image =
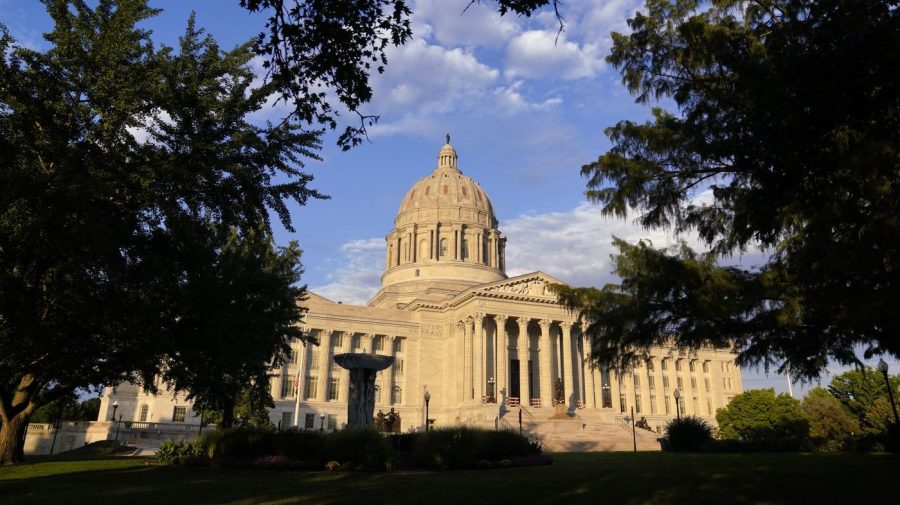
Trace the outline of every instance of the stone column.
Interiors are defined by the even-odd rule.
[[[489,238],[489,245],[488,249],[489,255],[489,267],[497,267],[495,249],[496,251],[496,231],[491,230]]]
[[[309,357],[308,358],[309,348],[305,342],[299,345],[298,354],[299,352],[296,374],[299,380],[297,393],[302,398],[303,392],[306,386],[306,379]]]
[[[485,394],[485,350],[485,341],[483,333],[483,323],[484,313],[476,313],[472,315],[474,319],[473,346],[475,352],[473,362],[475,370],[473,377],[473,383],[475,390],[475,401],[480,403],[482,398]]]
[[[401,251],[401,238],[398,232],[397,238],[396,236],[395,241],[395,266],[399,266],[401,263],[402,254]]]
[[[322,394],[316,396],[322,401],[327,401],[328,389],[328,383],[330,379],[331,351],[331,335],[334,330],[325,329],[320,332],[320,344],[319,369],[317,377],[319,383],[318,387]]]
[[[472,359],[473,353],[471,331],[471,321],[467,319],[459,323],[462,327],[464,343],[464,351],[463,355],[464,363],[463,369],[464,375],[463,385],[464,389],[464,402],[474,398]]]
[[[440,233],[440,223],[436,223],[434,229],[432,233],[432,257],[435,261],[439,261]]]
[[[388,399],[389,404],[394,405],[393,400],[393,390],[398,384],[396,372],[397,367],[394,340],[396,337],[389,337],[385,335],[383,345],[390,346],[390,349],[383,349],[382,352],[395,358],[394,364],[387,368],[387,380],[389,396]],[[402,392],[405,398],[406,392]]]
[[[528,319],[522,317],[518,317],[517,322],[519,333],[517,347],[517,351],[520,369],[519,377],[520,385],[520,402],[526,406],[530,406],[529,375],[528,363],[530,359],[530,354],[529,345],[530,339],[528,335]]]
[[[508,317],[504,315],[494,315],[496,330],[497,347],[496,364],[496,386],[495,396],[499,402],[504,401],[508,398],[509,394],[508,366],[509,360],[508,352],[509,348],[508,337],[505,326]]]
[[[349,401],[350,370],[340,367],[340,383],[339,400],[344,401]],[[339,332],[342,334],[341,345],[340,349],[335,349],[335,354],[349,352],[352,348],[353,332],[346,331],[344,332]]]
[[[271,387],[272,395],[273,399],[280,400],[285,398],[283,394],[283,383],[285,379],[285,373],[287,370],[289,363],[285,361],[285,364],[280,368],[279,373],[273,375],[271,383]]]
[[[552,355],[552,341],[550,333],[551,320],[543,319],[539,321],[539,326],[541,330],[539,350],[539,370],[540,392],[541,401],[543,407],[552,407],[552,392],[556,377],[553,377],[551,365]]]
[[[418,250],[417,225],[413,224],[412,230],[410,234],[411,238],[411,259],[413,262],[417,262]]]
[[[562,369],[560,370],[564,385],[564,398],[567,406],[574,407],[575,402],[578,400],[580,392],[577,382],[578,375],[575,371],[573,363],[578,361],[574,359],[571,335],[572,322],[566,321],[562,321],[560,325],[562,337]]]

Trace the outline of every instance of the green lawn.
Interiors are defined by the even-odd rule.
[[[442,504],[466,505],[474,503],[507,504],[538,503],[548,504],[729,503],[780,503],[815,504],[896,503],[900,461],[899,456],[858,454],[816,455],[791,454],[703,455],[660,453],[557,454],[552,466],[496,470],[436,473],[424,472],[383,474],[369,473],[317,473],[148,466],[138,458],[108,458],[89,460],[43,460],[15,467],[0,468],[0,504],[115,504],[119,505],[156,504],[338,504]]]

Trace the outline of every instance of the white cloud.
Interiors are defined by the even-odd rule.
[[[593,77],[604,65],[603,56],[598,45],[591,43],[581,44],[568,40],[563,32],[557,40],[557,33],[551,30],[529,30],[515,37],[508,46],[506,52],[506,65],[505,74],[510,77],[520,77],[534,79],[558,77],[565,79],[575,79]]]
[[[493,4],[472,3],[468,0],[417,0],[413,8],[413,30],[416,35],[425,38],[434,39],[442,45],[472,47],[497,47],[505,45],[511,37],[521,30],[514,17],[508,16],[501,17]]]
[[[340,247],[340,254],[338,258],[326,261],[332,271],[325,276],[329,283],[318,287],[311,287],[310,291],[332,300],[348,304],[363,305],[377,292],[381,284],[380,277],[383,270],[385,254],[385,243],[382,237],[349,241]]]
[[[664,231],[658,230],[645,230],[633,222],[633,216],[626,220],[603,216],[599,206],[584,202],[570,211],[519,216],[501,223],[501,229],[507,237],[507,274],[513,276],[539,270],[570,284],[580,286],[599,286],[615,280],[610,255],[617,251],[612,244],[613,235],[632,243],[642,239],[650,240],[654,246],[659,247],[676,243],[677,239]]]

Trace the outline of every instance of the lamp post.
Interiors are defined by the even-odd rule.
[[[118,402],[117,400],[112,403],[113,409],[112,420],[115,421],[116,417],[116,412],[118,408]]]
[[[495,381],[494,377],[490,377],[488,380],[489,390],[489,395],[488,402],[491,403],[496,403],[494,391]]]
[[[320,431],[324,431],[324,428],[325,414],[321,414],[320,417],[321,424],[320,425]]]
[[[116,424],[116,428],[115,441],[117,445],[118,443],[118,439],[120,424],[121,426],[122,415],[120,414]]]
[[[885,382],[894,417],[896,423],[900,423],[900,418],[898,418],[898,413],[889,379],[888,370],[888,364],[884,360],[880,358],[878,365],[878,370],[882,372]]]
[[[676,405],[676,411],[677,419],[681,420],[680,419],[680,402],[681,394],[680,389],[676,388],[673,393]]]
[[[425,427],[425,432],[429,431],[429,406],[431,397],[430,393],[426,390],[424,394],[424,398],[426,410]]]

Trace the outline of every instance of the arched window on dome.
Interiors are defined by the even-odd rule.
[[[441,257],[442,257],[446,256],[447,250],[447,239],[443,237],[440,241],[440,251],[439,253]]]
[[[461,240],[461,249],[462,259],[464,260],[468,259],[469,255],[469,242],[464,236]]]

